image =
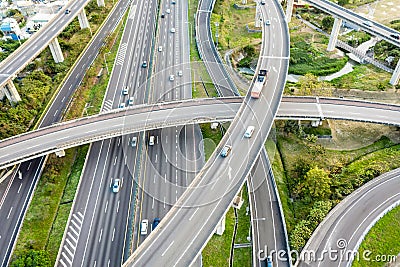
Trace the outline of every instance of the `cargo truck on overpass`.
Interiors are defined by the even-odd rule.
[[[261,92],[266,82],[267,76],[268,71],[264,69],[260,69],[254,85],[251,92],[251,97],[256,99],[260,97]]]

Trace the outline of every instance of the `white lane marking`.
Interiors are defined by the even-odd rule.
[[[119,210],[120,200],[118,200],[117,205],[117,211],[116,211],[118,214]]]
[[[108,205],[108,201],[107,201],[105,206],[104,213],[108,212],[107,211]]]
[[[194,216],[199,209],[198,207],[193,213],[189,219],[190,222]]]
[[[28,172],[31,166],[32,162],[30,162],[27,168],[27,170]]]
[[[155,156],[155,163],[157,163],[157,153]]]
[[[154,197],[152,197],[152,209],[154,209]]]
[[[103,231],[103,229],[102,227],[100,234],[98,243],[99,242],[100,244],[101,240]]]
[[[114,241],[115,229],[115,227],[114,227],[112,235],[112,243]]]
[[[121,142],[121,138],[118,138],[118,142],[117,146],[119,147]]]
[[[116,164],[118,156],[116,156],[114,162],[114,167]]]
[[[22,183],[21,183],[17,192],[18,195],[20,191],[22,186]]]
[[[57,115],[58,111],[59,110],[56,110],[53,116],[55,117]]]
[[[165,184],[166,182],[166,172],[164,176],[165,180]]]
[[[10,216],[13,209],[13,207],[11,207],[7,217],[8,220]]]
[[[171,246],[172,246],[174,242],[173,240],[164,252],[163,252],[161,256],[163,257]]]

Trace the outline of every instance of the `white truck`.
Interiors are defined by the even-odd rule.
[[[267,75],[268,71],[264,69],[260,69],[259,72],[259,73],[253,86],[251,93],[251,97],[256,99],[260,97],[261,91],[265,84],[267,79]]]

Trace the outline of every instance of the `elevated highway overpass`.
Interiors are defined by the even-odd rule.
[[[242,96],[241,97],[219,98],[187,100],[135,106],[127,109],[120,109],[80,119],[57,124],[6,139],[0,142],[0,167],[4,168],[37,157],[64,149],[104,139],[142,131],[173,126],[179,126],[194,123],[201,123],[217,121],[231,121],[238,111],[243,100]],[[299,119],[310,120],[331,119],[350,120],[377,123],[400,126],[400,106],[387,104],[331,98],[299,97],[284,97],[277,115],[278,119]]]

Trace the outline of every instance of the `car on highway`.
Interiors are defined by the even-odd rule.
[[[149,145],[152,146],[154,145],[154,141],[155,137],[154,136],[150,136],[149,139]]]
[[[169,79],[170,81],[174,81],[174,75],[171,74],[169,77]]]
[[[132,138],[131,145],[132,147],[136,147],[137,143],[137,137],[135,136],[133,137]]]
[[[161,18],[164,18],[165,17],[165,13],[162,13],[161,16]]]
[[[125,103],[123,102],[124,103],[120,103],[119,108],[125,108]]]
[[[147,235],[148,229],[148,221],[147,219],[143,219],[140,226],[140,234],[143,235]]]
[[[127,85],[123,90],[122,93],[124,95],[128,95],[129,91],[129,89]]]
[[[261,0],[261,5],[265,5],[266,4],[266,0]]]
[[[269,26],[271,23],[271,21],[270,20],[266,20],[265,25]]]
[[[168,9],[166,9],[166,13],[169,14],[171,13],[171,11],[168,7]]]
[[[172,4],[176,4],[176,1],[174,0],[171,1]]]
[[[65,11],[65,14],[69,14],[70,12],[69,8],[68,10],[67,8]]]
[[[147,61],[143,61],[142,66],[143,68],[147,68]]]
[[[255,127],[253,126],[248,126],[245,132],[244,137],[248,138],[252,138],[251,137],[254,131]]]
[[[391,37],[398,40],[400,39],[400,36],[395,34],[390,34],[390,38]]]
[[[369,27],[372,27],[373,25],[374,24],[370,21],[364,21],[363,24]]]
[[[153,231],[160,222],[160,218],[154,218],[152,227]]]
[[[134,103],[134,97],[130,97],[128,101],[128,105],[133,105]]]
[[[120,179],[116,178],[113,183],[112,188],[113,193],[118,193],[120,189]]]
[[[176,29],[175,31],[175,28],[171,28],[170,32],[173,33],[175,33]]]
[[[269,256],[267,258],[267,267],[273,267],[272,262],[272,258],[273,257]]]
[[[232,146],[228,145],[225,145],[221,151],[220,154],[222,157],[227,157],[230,153],[232,149]]]
[[[158,49],[159,52],[162,52],[163,51],[163,47],[161,46],[159,46]]]
[[[183,71],[181,70],[178,71],[178,76],[183,76]]]

